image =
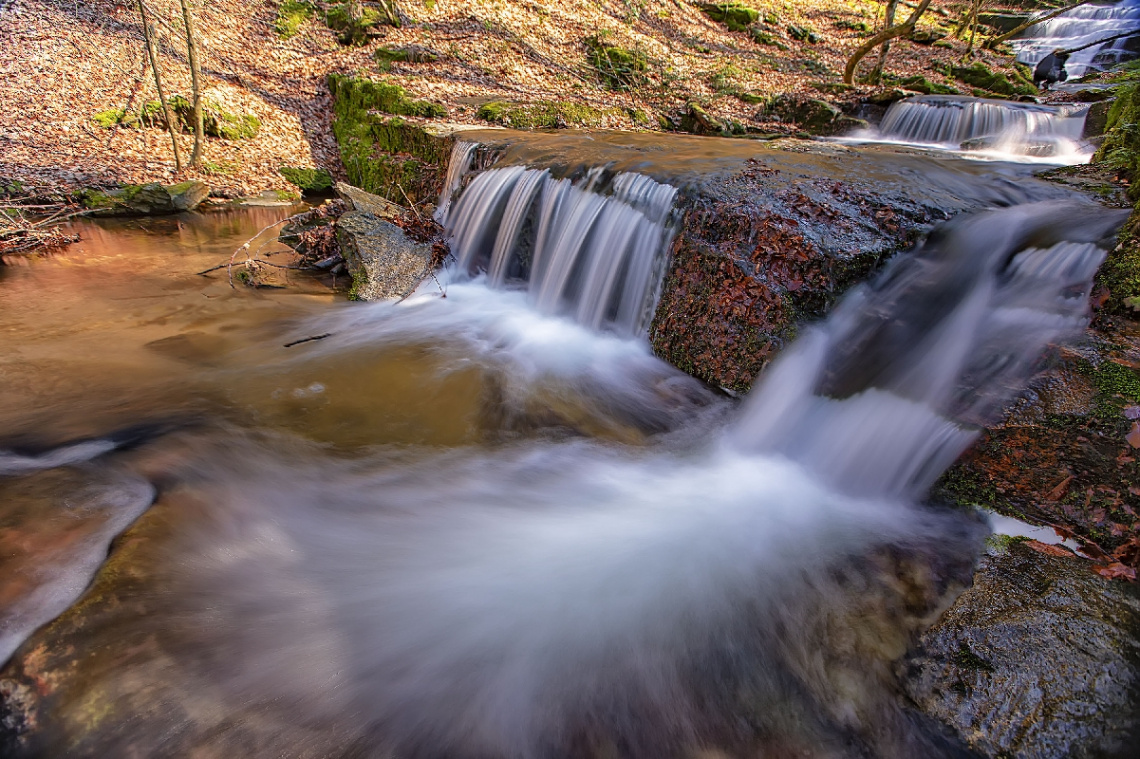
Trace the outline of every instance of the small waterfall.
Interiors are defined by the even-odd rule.
[[[1006,101],[964,97],[931,95],[911,98],[892,104],[879,127],[881,137],[902,142],[950,146],[970,150],[991,150],[1021,155],[1044,157],[1059,156],[1078,152],[1087,106],[1071,106],[1053,107]]]
[[[557,178],[547,169],[516,166],[489,169],[477,175],[454,201],[449,199],[458,189],[469,166],[472,146],[460,142],[455,148],[439,215],[450,236],[459,276],[473,276],[483,272],[493,287],[525,286],[535,307],[542,313],[568,315],[584,326],[633,336],[647,330],[672,234],[670,221],[677,189],[639,174],[610,172],[602,168],[589,169],[580,179]]]
[[[900,256],[873,282],[849,292],[824,323],[808,330],[769,370],[728,429],[628,448],[583,438],[539,440],[486,450],[467,447],[417,457],[383,448],[353,459],[290,440],[241,439],[230,433],[198,466],[202,503],[224,514],[225,531],[188,535],[185,561],[171,561],[173,597],[190,599],[180,625],[218,637],[207,650],[212,680],[244,703],[295,703],[304,715],[353,715],[378,731],[403,756],[510,757],[569,756],[579,728],[611,737],[634,757],[676,756],[676,746],[700,741],[702,704],[732,707],[732,672],[746,674],[750,731],[782,737],[781,708],[824,715],[841,727],[843,740],[907,727],[902,716],[861,710],[883,681],[856,684],[834,633],[868,607],[842,605],[859,594],[864,577],[847,561],[885,546],[968,555],[965,515],[941,513],[918,504],[927,487],[1024,384],[1050,345],[1077,335],[1086,323],[1091,277],[1126,213],[1059,201],[994,210],[949,223],[917,250]],[[527,366],[527,389],[542,376],[586,366],[577,387],[623,375],[643,345],[534,313],[516,295],[458,282],[452,298],[412,298],[407,305],[374,304],[333,318],[372,318],[378,330],[336,328],[308,357],[315,366],[328,367],[339,352],[385,342],[424,344],[432,336],[470,341],[474,358]],[[493,250],[504,227],[526,214],[507,209],[511,200],[551,204],[534,222],[552,227],[559,212],[592,225],[605,213],[593,200],[636,211],[644,178],[629,177],[604,197],[531,168],[512,167],[479,175],[486,188],[464,195],[472,210],[499,204],[485,248]],[[888,744],[850,756],[962,756],[930,746]],[[638,392],[639,379],[626,373],[612,386],[616,393]],[[657,383],[639,390],[660,403],[671,396]],[[865,659],[872,672],[887,671],[890,654]]]
[[[1134,30],[1140,35],[1140,1],[1127,0],[1113,5],[1086,5],[1078,7],[1055,18],[1031,27],[1020,38],[1011,41],[1017,53],[1018,60],[1032,67],[1055,49],[1073,49],[1125,31]],[[1101,45],[1097,45],[1075,52],[1065,66],[1071,80],[1093,71],[1104,70],[1120,62],[1136,57],[1136,51],[1128,48],[1128,37]]]

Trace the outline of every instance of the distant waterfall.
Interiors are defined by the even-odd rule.
[[[1082,134],[1087,106],[1052,107],[1006,101],[964,97],[931,95],[907,99],[893,104],[885,115],[879,130],[882,137],[903,142],[960,146],[966,149],[989,149],[1026,155],[1051,156],[1075,151]]]
[[[1019,61],[1033,66],[1051,52],[1057,48],[1072,49],[1132,29],[1140,36],[1140,0],[1126,0],[1114,5],[1087,5],[1079,7],[1048,21],[1029,27],[1021,38],[1012,40]],[[1089,72],[1107,69],[1119,62],[1137,57],[1137,51],[1129,49],[1129,39],[1125,38],[1075,52],[1065,66],[1070,78],[1075,79]]]
[[[581,179],[557,178],[548,170],[519,166],[491,169],[476,175],[464,189],[459,189],[472,152],[469,143],[456,144],[439,217],[450,235],[458,273],[472,275],[484,272],[493,287],[524,284],[539,312],[570,315],[583,326],[633,335],[646,331],[659,289],[665,254],[672,237],[670,219],[677,189],[636,173],[611,173],[601,168],[589,169]]]

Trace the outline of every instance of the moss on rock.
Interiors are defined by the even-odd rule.
[[[446,115],[443,107],[433,103],[409,100],[404,90],[398,86],[370,80],[331,75],[329,81],[334,113],[333,130],[349,180],[353,185],[397,203],[434,202],[442,188],[443,176],[454,140],[422,125],[412,123],[403,118],[382,115],[375,112],[412,115]]]
[[[601,125],[607,115],[619,115],[623,112],[618,109],[599,109],[588,105],[566,101],[543,101],[528,104],[493,101],[480,107],[477,112],[477,117],[493,123],[516,128],[557,128],[573,126],[595,127]]]
[[[647,56],[640,50],[624,48],[606,43],[604,33],[585,38],[584,43],[587,49],[587,60],[598,73],[608,87],[615,90],[626,90],[645,84],[648,65]]]
[[[276,32],[281,39],[289,39],[297,34],[302,24],[314,16],[314,5],[306,0],[283,0],[278,7],[277,15],[274,26]]]
[[[319,192],[331,189],[333,182],[332,176],[326,169],[310,168],[282,167],[278,170],[284,178],[304,192]]]
[[[1036,95],[1038,91],[1031,81],[1027,80],[1020,71],[1015,70],[1008,75],[1001,72],[991,70],[983,63],[979,61],[968,67],[949,67],[946,73],[961,81],[986,93],[994,93],[1007,96],[1024,95]]]
[[[757,21],[760,15],[758,11],[739,2],[724,2],[720,3],[707,3],[700,6],[702,12],[711,19],[726,26],[731,31],[741,32],[747,30],[749,26]]]

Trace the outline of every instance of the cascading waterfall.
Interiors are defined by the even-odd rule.
[[[911,98],[892,104],[878,129],[881,138],[906,143],[939,145],[965,149],[1053,158],[1060,160],[1081,155],[1080,141],[1088,106],[1083,105],[1054,107],[968,97],[931,95]]]
[[[833,682],[826,661],[835,651],[807,634],[817,614],[841,614],[845,601],[828,570],[883,547],[970,556],[961,536],[969,518],[916,505],[928,486],[1031,375],[1048,345],[1070,338],[1086,323],[1091,278],[1125,212],[1048,201],[994,211],[952,222],[912,255],[902,256],[871,284],[852,291],[824,324],[808,331],[771,369],[724,432],[633,450],[588,440],[540,441],[489,451],[462,449],[416,460],[392,451],[344,462],[298,442],[269,443],[232,436],[197,468],[208,489],[200,502],[225,504],[226,532],[187,536],[186,561],[172,565],[189,599],[208,599],[208,609],[187,608],[177,629],[207,629],[224,641],[209,648],[218,680],[242,703],[299,698],[306,716],[357,714],[371,733],[407,756],[508,757],[568,756],[577,731],[608,731],[632,756],[665,757],[699,736],[712,672],[747,672],[751,718],[763,721],[791,699],[870,743],[844,756],[952,756],[919,736],[868,736],[864,708],[835,695],[852,687],[850,679]],[[363,345],[469,340],[485,360],[527,366],[527,385],[573,371],[614,383],[614,393],[657,392],[609,377],[627,364],[648,361],[643,342],[592,333],[577,324],[537,314],[513,293],[460,282],[444,300],[420,294],[399,307],[377,304],[341,317],[353,325],[320,324],[335,335],[314,345],[307,360],[323,367]],[[605,209],[589,207],[588,190],[522,167],[483,174],[487,190],[466,196],[486,204],[550,190],[561,213],[596,222]],[[491,226],[495,239],[514,215],[503,209]]]
[[[569,315],[584,326],[632,336],[646,331],[660,282],[665,252],[672,237],[670,221],[676,188],[635,173],[611,173],[596,167],[577,180],[554,177],[549,170],[518,166],[488,169],[474,177],[456,200],[452,200],[470,163],[471,144],[457,143],[448,177],[439,217],[449,232],[459,276],[483,273],[494,288],[524,283],[534,305],[540,313]]]
[[[1075,8],[1057,17],[1031,27],[1020,37],[1011,41],[1017,54],[1017,60],[1033,67],[1047,55],[1057,49],[1071,49],[1083,46],[1125,31],[1134,30],[1140,35],[1140,1],[1126,0],[1112,5],[1086,5]],[[1122,61],[1137,57],[1137,49],[1130,49],[1129,38],[1123,38],[1100,45],[1095,45],[1074,53],[1065,66],[1071,80],[1093,71],[1105,70]]]

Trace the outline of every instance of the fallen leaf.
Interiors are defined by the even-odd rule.
[[[1135,422],[1132,429],[1126,436],[1126,440],[1132,448],[1140,448],[1140,422]]]
[[[1061,546],[1047,544],[1034,540],[1028,540],[1023,544],[1027,547],[1042,554],[1065,558],[1073,558],[1075,554],[1070,550]]]

